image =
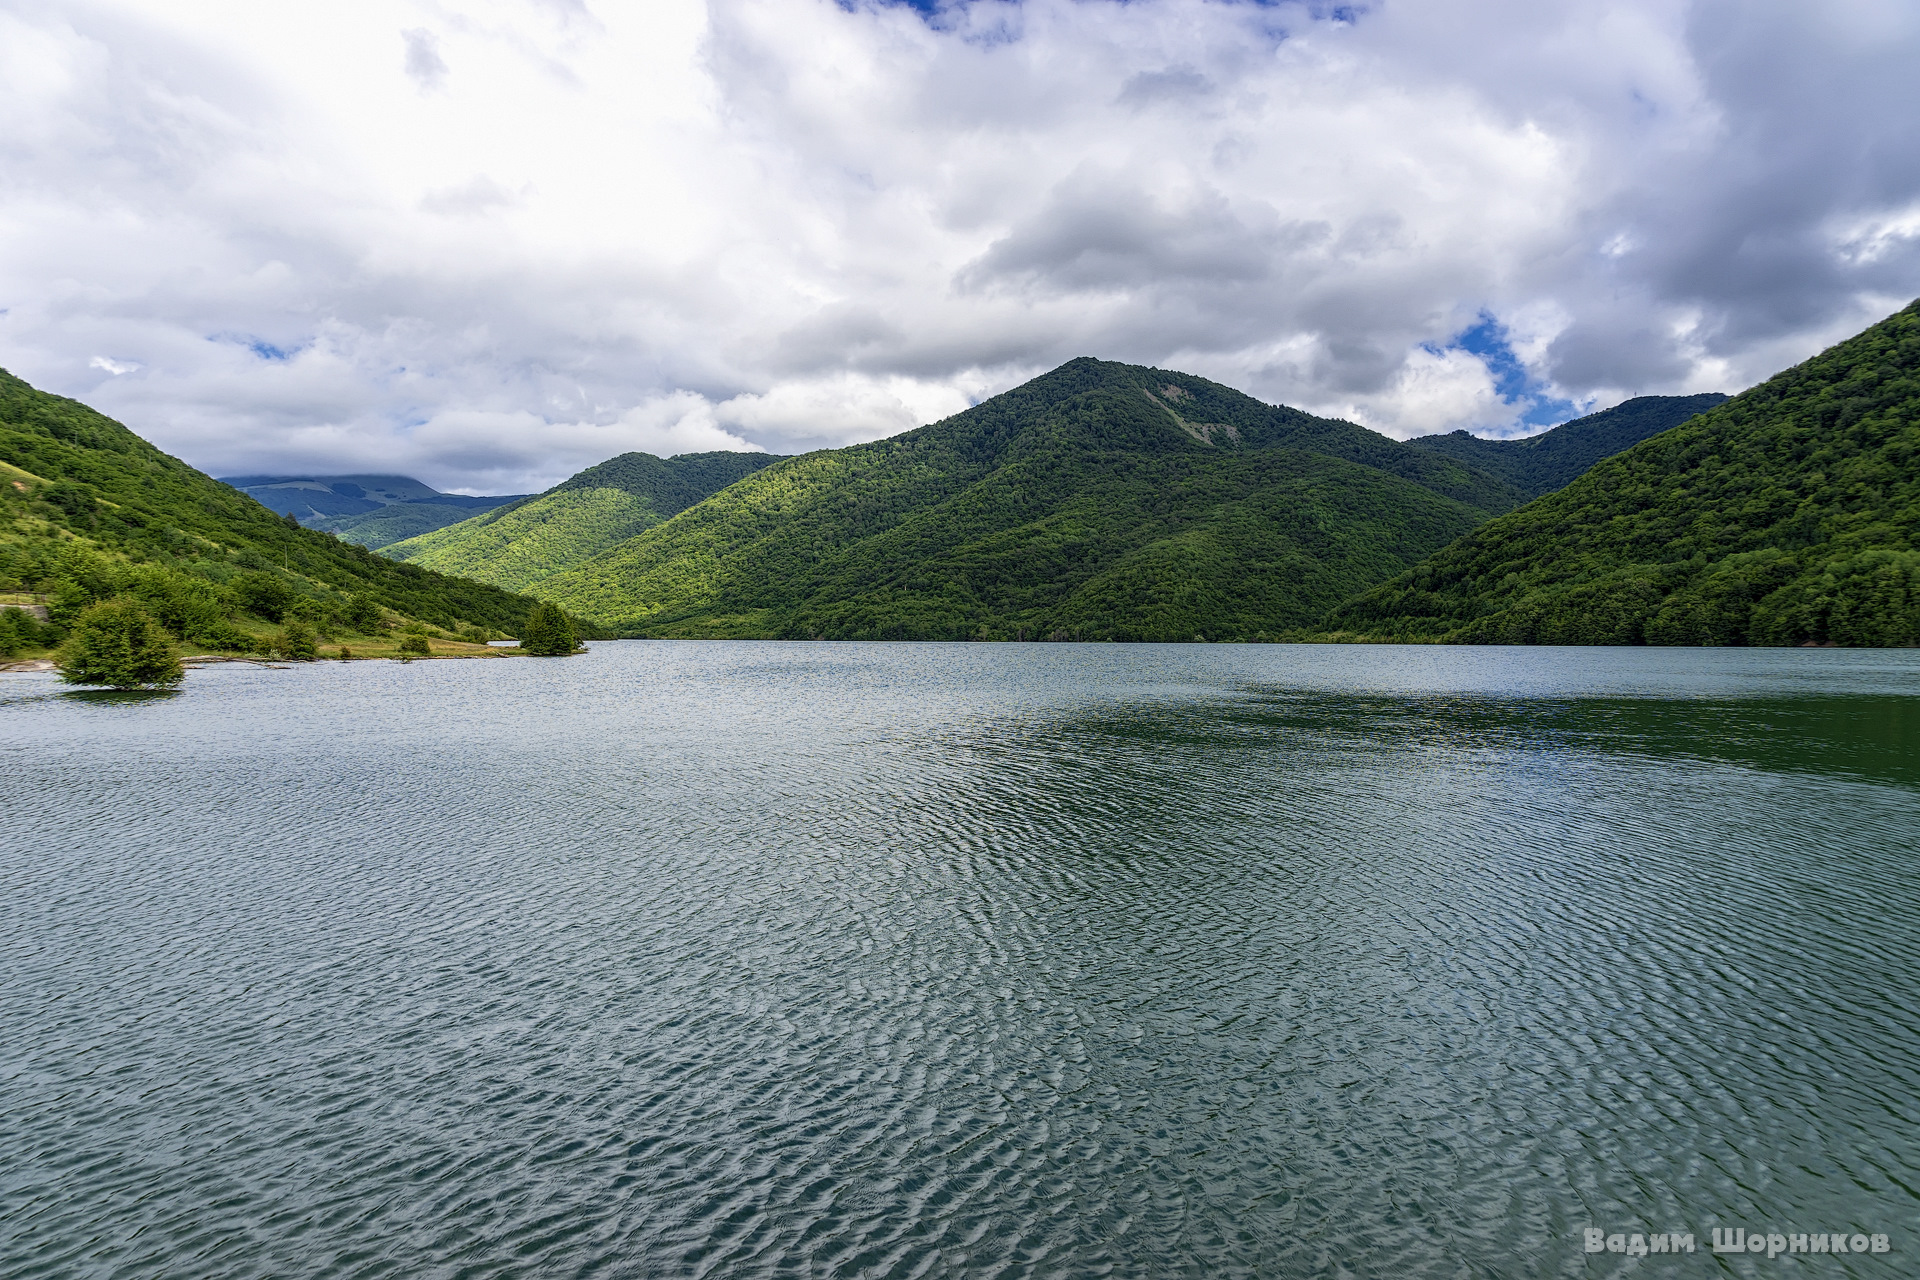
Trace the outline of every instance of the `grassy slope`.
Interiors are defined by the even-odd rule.
[[[469,576],[519,591],[585,561],[684,510],[735,481],[778,460],[774,455],[716,452],[662,459],[643,453],[627,453],[584,471],[546,493],[383,548],[386,555],[427,568]]]
[[[73,400],[49,395],[0,370],[0,461],[8,466],[0,491],[0,578],[30,586],[46,574],[62,547],[78,543],[118,560],[166,566],[220,584],[249,569],[279,574],[300,594],[327,597],[359,592],[400,614],[451,628],[462,622],[512,632],[522,623],[532,602],[500,589],[395,563],[322,533],[293,527],[252,499],[163,453],[120,424]]]
[[[768,468],[589,562],[541,583],[537,593],[631,635],[918,638],[1068,634],[1094,638],[1246,638],[1308,623],[1357,586],[1394,572],[1518,500],[1513,490],[1470,469],[1355,427],[1271,406],[1191,376],[1081,359],[955,417],[887,440],[790,459]]]
[[[1601,412],[1568,422],[1538,435],[1518,440],[1485,440],[1462,431],[1410,440],[1409,444],[1454,458],[1512,485],[1530,499],[1560,489],[1600,461],[1714,407],[1728,399],[1718,392],[1686,396],[1651,396],[1635,398]]]
[[[1486,525],[1414,569],[1338,608],[1330,621],[1343,631],[1371,636],[1528,643],[1801,644],[1897,645],[1920,642],[1920,302],[1862,333],[1689,421],[1603,463],[1561,491]]]

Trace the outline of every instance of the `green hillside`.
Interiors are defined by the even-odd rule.
[[[1357,635],[1480,642],[1600,644],[1781,644],[1912,645],[1920,638],[1920,309],[1917,302],[1861,334],[1683,424],[1602,463],[1562,490],[1484,526],[1412,570],[1338,608],[1330,625]]]
[[[0,370],[0,592],[36,591],[52,596],[57,617],[90,599],[125,589],[146,595],[175,634],[214,645],[233,634],[228,620],[240,614],[274,621],[297,605],[321,618],[346,607],[351,596],[393,612],[443,628],[472,627],[514,633],[533,602],[494,587],[390,561],[273,513],[249,497],[167,455],[123,426],[78,402],[39,391]]]
[[[544,494],[384,547],[387,556],[443,572],[473,577],[513,590],[524,590],[562,570],[579,565],[706,498],[747,475],[781,459],[769,454],[722,452],[682,455],[666,460],[638,452],[621,455],[582,472]]]
[[[469,507],[423,502],[386,505],[378,511],[306,521],[308,526],[335,534],[343,540],[377,551],[399,542],[439,530],[475,517],[475,511]],[[499,506],[523,500],[525,495],[500,499]]]
[[[1078,637],[1128,639],[1248,638],[1310,623],[1351,592],[1398,571],[1520,499],[1515,490],[1472,469],[1355,426],[1270,406],[1202,378],[1082,358],[954,417],[889,439],[780,461],[578,567],[540,581],[536,593],[626,634],[661,636],[818,636],[832,638]]]
[[[1449,456],[1512,485],[1529,499],[1560,489],[1599,462],[1724,402],[1728,398],[1719,392],[1685,396],[1650,396],[1634,398],[1615,407],[1562,424],[1538,435],[1516,440],[1488,440],[1461,431],[1412,439],[1408,444]]]

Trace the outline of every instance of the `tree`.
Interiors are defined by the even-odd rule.
[[[20,624],[22,620],[32,624],[34,620],[19,609],[0,606],[0,658],[11,658],[28,645],[33,637],[37,639],[37,626],[31,639]]]
[[[289,661],[314,661],[317,656],[316,632],[311,624],[301,619],[289,617],[276,644],[280,656]]]
[[[71,634],[56,656],[60,675],[66,683],[126,689],[142,687],[173,687],[183,680],[184,672],[166,632],[130,597],[117,597],[83,610],[76,619]]]
[[[0,658],[13,657],[23,649],[49,647],[58,644],[63,634],[58,627],[40,623],[33,614],[22,608],[0,605]]]
[[[382,622],[382,614],[379,606],[369,595],[357,593],[349,597],[342,614],[346,624],[358,633],[370,635],[378,631]]]
[[[296,600],[296,594],[284,579],[274,574],[262,571],[253,571],[238,576],[230,586],[243,608],[270,622],[280,622],[285,610]]]
[[[322,623],[328,612],[327,607],[320,601],[311,597],[299,597],[291,602],[282,613],[285,619],[297,619],[304,622],[315,624]]]
[[[520,647],[522,652],[539,656],[561,656],[573,653],[578,647],[578,640],[571,621],[563,609],[545,602],[537,602],[529,613],[527,621],[521,630]]]

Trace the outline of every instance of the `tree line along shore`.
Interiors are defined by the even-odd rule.
[[[583,648],[564,612],[540,602],[533,606],[518,636],[499,636],[477,626],[449,636],[420,622],[392,617],[363,598],[352,598],[332,614],[296,603],[283,611],[277,625],[260,614],[226,615],[215,646],[191,643],[169,628],[138,594],[125,590],[83,604],[69,598],[65,607],[15,598],[0,600],[0,670],[56,670],[67,683],[124,689],[172,687],[180,682],[187,666],[213,661],[257,660],[292,662],[570,655]],[[517,639],[515,648],[494,648],[492,640]]]

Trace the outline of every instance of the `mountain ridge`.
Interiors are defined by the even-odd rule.
[[[1566,487],[1491,522],[1413,568],[1337,607],[1328,621],[1337,631],[1375,639],[1559,644],[1788,644],[1911,645],[1920,639],[1920,300],[1877,324],[1682,424],[1601,462]]]
[[[1565,486],[1598,462],[1724,402],[1729,397],[1718,392],[1681,396],[1641,396],[1528,437],[1509,440],[1484,439],[1463,431],[1412,438],[1405,443],[1445,455],[1478,468],[1516,487],[1529,501]]]
[[[389,557],[442,571],[483,578],[510,589],[523,590],[575,563],[580,563],[699,502],[742,477],[779,460],[778,455],[718,451],[661,458],[641,452],[629,452],[590,467],[549,490],[382,548]]]
[[[443,493],[407,475],[357,473],[338,475],[247,475],[216,478],[243,492],[279,514],[294,516],[304,526],[338,534],[342,539],[375,549],[464,520],[479,512],[520,501],[529,495],[474,496]]]
[[[1522,499],[1515,489],[1475,469],[1351,424],[1270,405],[1190,374],[1079,358],[952,417],[882,440],[785,459],[535,587],[535,592],[627,634],[905,638],[1073,634],[1087,637],[1191,639],[1195,634],[1256,636],[1307,621],[1367,581],[1377,580]],[[1246,564],[1268,565],[1259,583],[1247,581]]]

